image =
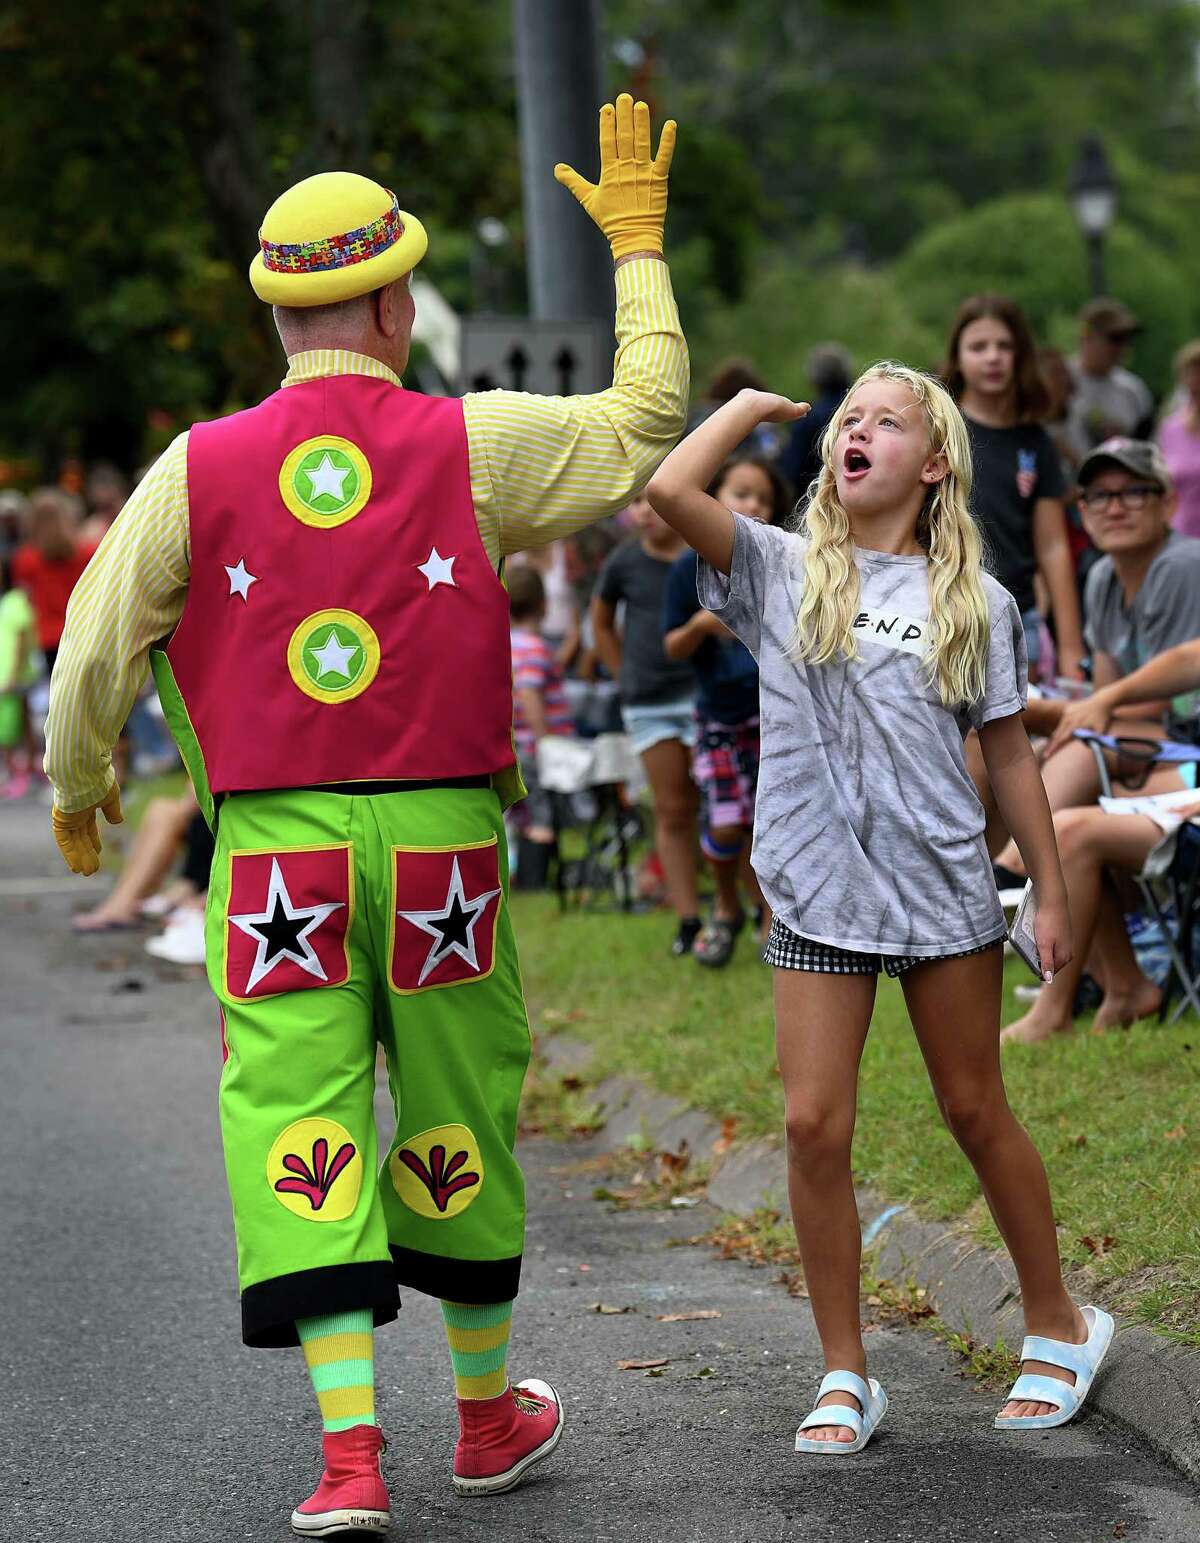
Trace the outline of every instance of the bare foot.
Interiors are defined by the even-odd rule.
[[[1061,1018],[1047,1010],[1040,998],[1033,1008],[1022,1017],[1003,1029],[1000,1038],[1002,1043],[1036,1043],[1050,1038],[1057,1034],[1071,1033],[1073,1025],[1071,1017]]]
[[[1127,1028],[1139,1020],[1156,1016],[1160,1009],[1162,1001],[1162,990],[1143,976],[1133,990],[1121,994],[1108,989],[1094,1017],[1093,1030],[1100,1032],[1113,1028]]]
[[[1052,1325],[1027,1326],[1027,1332],[1079,1345],[1086,1343],[1090,1332],[1090,1325],[1078,1308],[1073,1306],[1073,1321],[1068,1332]],[[1018,1400],[1007,1402],[1000,1412],[1002,1418],[1038,1417],[1056,1412],[1058,1406],[1043,1402]],[[1071,1386],[1075,1385],[1076,1375],[1067,1369],[1047,1362],[1029,1360],[1022,1363],[1022,1373],[1051,1377]]]
[[[137,917],[121,910],[102,905],[89,912],[81,913],[72,918],[71,926],[74,931],[79,933],[102,932],[117,929],[133,928],[137,921]]]
[[[808,1427],[803,1433],[804,1438],[821,1441],[853,1442],[857,1433],[849,1427],[842,1425]],[[816,1408],[838,1405],[857,1409],[863,1413],[859,1400],[849,1393],[843,1392],[832,1392],[817,1401]]]

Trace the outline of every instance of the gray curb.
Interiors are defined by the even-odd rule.
[[[897,1207],[864,1189],[857,1194],[865,1244],[875,1246],[881,1275],[910,1279],[926,1290],[944,1323],[989,1345],[1001,1338],[1015,1350],[1023,1334],[1016,1278],[1009,1260],[975,1243],[960,1225],[923,1221],[906,1207]],[[1120,1326],[1088,1404],[1164,1457],[1195,1482],[1200,1482],[1200,1354],[1172,1344],[1141,1325]],[[596,1138],[604,1150],[615,1151],[642,1140],[658,1149],[677,1151],[684,1140],[693,1155],[710,1154],[721,1135],[720,1124],[708,1116],[626,1077],[611,1077],[588,1089],[605,1123]],[[763,1139],[735,1146],[716,1162],[706,1193],[715,1206],[743,1217],[762,1207],[788,1211],[782,1141]],[[592,1058],[592,1048],[563,1035],[539,1035],[538,1050],[551,1067],[563,1073],[585,1074]]]

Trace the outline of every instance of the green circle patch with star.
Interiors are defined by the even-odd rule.
[[[292,633],[287,652],[289,671],[294,682],[305,694],[320,702],[335,703],[352,699],[364,692],[374,679],[380,664],[380,647],[377,634],[361,616],[347,610],[331,609],[314,613],[301,622]]]
[[[371,493],[372,475],[366,456],[353,442],[339,436],[324,435],[306,440],[294,448],[284,460],[279,476],[279,487],[282,500],[290,512],[304,524],[323,529],[333,528],[351,519],[364,508]]]

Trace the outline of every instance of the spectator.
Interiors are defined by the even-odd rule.
[[[698,795],[689,770],[689,756],[696,739],[693,706],[695,683],[691,666],[668,658],[663,647],[662,619],[665,591],[671,565],[685,550],[684,541],[656,515],[643,495],[629,507],[640,534],[615,550],[604,565],[590,609],[597,654],[619,684],[624,726],[649,780],[654,806],[657,852],[665,876],[668,899],[679,919],[671,951],[677,958],[691,953],[699,928],[695,840]],[[624,605],[621,631],[617,630],[617,607]]]
[[[820,439],[851,383],[853,364],[849,351],[835,341],[816,345],[807,356],[806,371],[813,390],[813,399],[809,414],[793,425],[786,445],[780,456],[780,470],[802,497],[821,468]]]
[[[722,405],[735,397],[744,389],[764,390],[764,382],[755,367],[746,359],[734,358],[725,361],[718,367],[712,378],[706,394],[695,406],[689,416],[687,427],[689,433]],[[756,427],[738,449],[742,452],[773,458],[777,455],[779,447],[778,431],[774,425],[763,424]]]
[[[698,963],[718,968],[728,964],[746,919],[739,891],[739,879],[755,912],[763,943],[771,921],[749,859],[749,838],[753,827],[759,758],[759,713],[758,668],[752,653],[714,614],[701,607],[697,592],[697,556],[688,550],[673,563],[667,583],[663,621],[665,653],[671,659],[690,659],[698,681],[693,775],[703,803],[701,846],[713,869],[717,892],[712,916],[692,948]],[[790,490],[776,467],[760,458],[734,454],[707,490],[726,507],[768,524],[778,524],[787,516],[791,503]]]
[[[39,674],[34,613],[26,592],[12,582],[10,560],[0,554],[0,760],[3,764],[5,776],[0,795],[7,798],[19,798],[27,791],[31,781],[35,751],[28,713],[27,694]]]
[[[995,575],[1013,595],[1022,616],[1031,675],[1036,678],[1041,651],[1040,619],[1033,582],[1038,573],[1045,583],[1055,627],[1059,672],[1080,677],[1083,648],[1078,600],[1063,503],[1064,484],[1058,454],[1041,421],[1050,401],[1040,376],[1032,336],[1023,313],[1013,300],[997,295],[978,295],[963,301],[952,323],[943,376],[964,417],[970,437],[973,466],[972,509],[989,548]]]
[[[1162,990],[1142,973],[1134,956],[1110,870],[1140,872],[1154,848],[1174,840],[1182,821],[1200,815],[1200,797],[1196,802],[1149,814],[1111,815],[1098,808],[1072,808],[1055,814],[1056,837],[1067,882],[1074,937],[1074,958],[1052,983],[1041,989],[1031,1010],[1003,1031],[1004,1040],[1031,1043],[1071,1030],[1074,992],[1085,960],[1105,992],[1094,1022],[1095,1029],[1124,1026],[1159,1012]],[[1090,699],[1066,707],[1053,742],[1067,744],[1076,728],[1107,733],[1118,711],[1145,712],[1163,699],[1195,703],[1200,686],[1200,639],[1175,646],[1136,671],[1099,689]],[[1196,766],[1183,766],[1182,786],[1196,788]],[[1196,741],[1199,727],[1193,709],[1187,737]]]
[[[81,531],[82,540],[96,547],[115,520],[129,495],[129,483],[114,464],[101,460],[93,465],[88,475],[85,492],[88,514]]]
[[[1090,570],[1085,591],[1086,635],[1091,652],[1093,681],[1098,689],[1111,685],[1166,650],[1200,635],[1200,542],[1170,530],[1174,502],[1169,473],[1154,443],[1116,438],[1099,446],[1079,467],[1080,504],[1090,538],[1104,555]],[[1043,761],[1043,778],[1052,811],[1094,804],[1100,789],[1092,752],[1080,743],[1064,743]],[[1151,740],[1163,738],[1169,703],[1162,701],[1122,711],[1122,736]],[[1030,706],[1027,722],[1032,731],[1054,733],[1068,705],[1046,702]],[[1182,790],[1187,785],[1175,767],[1154,771],[1139,792],[1152,793]],[[1001,867],[1019,872],[1016,848],[1011,843],[997,856]],[[1172,732],[1193,736],[1189,707],[1183,723],[1171,722]],[[1113,788],[1118,795],[1125,791],[1119,782]]]
[[[38,639],[48,672],[52,672],[65,622],[67,601],[95,548],[80,541],[80,506],[77,498],[57,488],[47,487],[37,490],[31,497],[29,539],[13,557],[13,578],[28,592],[35,614]]]
[[[540,633],[546,609],[545,587],[536,567],[518,566],[508,571],[514,702],[514,737],[527,797],[517,811],[516,821],[519,832],[517,883],[523,890],[544,888],[555,837],[553,796],[537,784],[537,744],[545,735],[569,735],[573,732],[571,715],[564,690],[562,672],[547,639]]]
[[[1186,537],[1200,537],[1200,338],[1181,348],[1175,358],[1175,373],[1183,400],[1163,421],[1159,428],[1158,441],[1176,490],[1177,502],[1173,523],[1176,530]]]
[[[1142,380],[1122,365],[1131,344],[1141,329],[1136,316],[1117,300],[1102,297],[1090,301],[1080,313],[1080,334],[1078,354],[1067,363],[1075,386],[1068,413],[1068,436],[1077,461],[1081,461],[1095,446],[1115,435],[1141,439],[1149,437],[1153,425],[1154,403],[1150,390]]]
[[[149,800],[116,885],[99,905],[72,918],[72,927],[78,934],[127,930],[138,925],[147,914],[146,901],[157,893],[181,851],[198,846],[207,853],[207,863],[199,875],[187,874],[168,896],[176,904],[207,889],[212,853],[212,839],[203,820],[191,785],[178,797],[159,797]],[[204,832],[191,830],[197,819]]]
[[[1077,459],[1070,439],[1068,419],[1069,407],[1074,391],[1074,383],[1064,354],[1056,347],[1039,347],[1037,351],[1038,368],[1049,399],[1043,424],[1058,452],[1065,488],[1070,491],[1075,488]],[[1078,589],[1082,583],[1091,564],[1098,555],[1087,536],[1078,507],[1072,497],[1065,504],[1068,538]]]
[[[544,612],[539,631],[563,669],[568,667],[579,651],[580,635],[578,609],[570,577],[567,539],[561,539],[542,547],[515,554],[509,562],[509,572],[515,567],[529,567],[540,575],[544,593]]]
[[[14,489],[0,490],[0,559],[10,558],[26,538],[29,515],[29,501],[25,495]]]

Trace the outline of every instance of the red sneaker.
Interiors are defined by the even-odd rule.
[[[499,1494],[517,1487],[534,1464],[550,1455],[562,1435],[564,1417],[559,1397],[547,1382],[530,1378],[490,1400],[458,1400],[460,1435],[454,1456],[453,1487],[462,1496]]]
[[[389,1496],[381,1473],[380,1456],[385,1444],[378,1426],[362,1424],[343,1431],[323,1434],[325,1470],[315,1492],[292,1513],[291,1524],[293,1531],[305,1537],[320,1537],[347,1532],[384,1533],[390,1524]]]

